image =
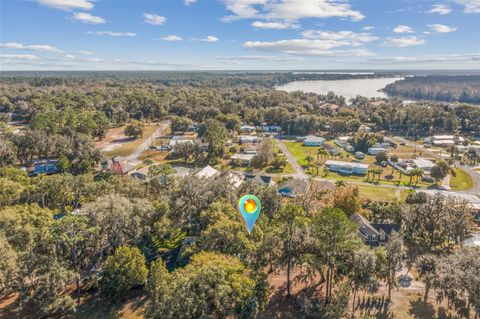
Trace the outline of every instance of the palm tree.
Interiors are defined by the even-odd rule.
[[[412,183],[412,180],[415,175],[416,175],[416,171],[415,169],[408,172],[409,179],[410,177],[409,181],[409,185],[413,184]]]
[[[330,169],[326,166],[324,169],[324,176],[328,176],[330,172]]]
[[[400,184],[402,179],[403,172],[402,169],[397,170],[399,171],[399,179],[398,184]]]
[[[322,160],[322,162],[324,158],[328,158],[329,154],[324,147],[320,147],[317,151],[317,161],[320,162],[320,157]]]
[[[338,188],[343,187],[347,186],[346,185],[345,181],[341,180],[337,180],[335,183],[335,186]]]
[[[380,178],[383,172],[383,169],[379,168],[375,170],[375,173],[379,175],[378,176],[377,182],[381,181],[380,180]]]
[[[416,169],[416,175],[415,173],[416,179],[415,184],[418,184],[419,177],[420,179],[423,175],[423,170],[421,169]]]
[[[370,178],[370,174],[372,174],[372,180],[376,179],[375,178],[376,171],[373,169],[369,169],[367,172],[367,182]]]
[[[307,155],[309,156],[305,157],[305,161],[307,161],[308,165],[309,168],[311,164],[311,163],[314,159],[311,155]]]
[[[398,157],[397,155],[393,155],[390,157],[390,161],[394,163],[397,163],[398,161]],[[394,168],[395,169],[393,165],[392,166],[392,171],[391,175],[393,176],[394,172]]]

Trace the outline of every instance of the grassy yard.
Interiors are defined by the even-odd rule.
[[[452,190],[465,190],[469,189],[473,187],[473,182],[472,178],[468,173],[463,170],[459,168],[458,167],[455,171],[455,176],[451,175],[450,182],[450,186]]]
[[[371,200],[376,201],[382,201],[397,202],[398,200],[396,194],[397,189],[393,188],[378,187],[372,186],[361,185],[357,185],[358,188],[360,193],[360,197],[362,198]]]
[[[136,148],[138,148],[140,144],[150,137],[155,131],[159,126],[156,124],[152,125],[145,126],[143,137],[138,139],[132,140],[124,143],[120,146],[111,151],[105,153],[106,157],[121,156],[123,157],[128,156],[134,152]]]

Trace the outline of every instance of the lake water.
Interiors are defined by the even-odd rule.
[[[337,95],[343,96],[347,99],[354,98],[358,95],[370,98],[375,97],[383,98],[388,96],[384,93],[379,91],[389,84],[402,79],[397,77],[393,77],[389,78],[358,79],[338,80],[328,80],[306,81],[294,81],[281,86],[276,87],[276,89],[291,92],[297,91],[310,92],[320,94],[326,94],[330,91],[334,92]]]

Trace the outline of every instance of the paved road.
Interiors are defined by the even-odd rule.
[[[307,174],[305,174],[303,170],[299,164],[298,163],[296,159],[290,152],[282,140],[278,139],[277,140],[280,148],[285,155],[287,159],[290,163],[294,169],[296,173],[292,176],[295,178],[304,180],[309,178]]]
[[[152,141],[156,138],[160,136],[163,131],[168,127],[170,123],[166,122],[168,123],[161,123],[159,128],[153,132],[151,136],[147,138],[137,147],[133,153],[126,157],[125,158],[127,162],[135,165],[141,162],[138,160],[138,158],[142,152],[144,152],[149,146],[151,142]]]
[[[471,189],[462,191],[456,191],[459,192],[478,195],[480,196],[480,173],[471,168],[472,167],[460,165],[459,167],[460,167],[468,173],[472,178],[474,186]]]

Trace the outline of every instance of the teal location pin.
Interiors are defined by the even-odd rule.
[[[238,202],[238,209],[246,227],[249,235],[253,229],[253,227],[260,214],[261,209],[261,205],[260,201],[256,196],[252,195],[243,195]]]

